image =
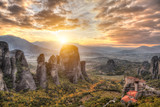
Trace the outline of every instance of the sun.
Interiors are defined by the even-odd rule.
[[[66,44],[68,41],[66,37],[60,37],[59,40],[61,44]]]

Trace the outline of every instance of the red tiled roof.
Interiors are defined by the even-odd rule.
[[[130,101],[130,97],[127,95],[125,95],[121,100],[127,103],[128,102]]]
[[[138,102],[137,101],[137,100],[133,98],[129,99],[134,103]]]
[[[130,101],[134,103],[138,102],[137,101],[136,99],[132,98],[131,98],[127,95],[125,96],[121,99],[121,100],[127,103]]]
[[[138,93],[137,91],[133,91],[129,90],[131,91],[127,92],[127,95],[131,96],[135,98],[136,98],[136,97]]]

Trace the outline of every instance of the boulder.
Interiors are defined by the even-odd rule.
[[[38,58],[37,59],[37,64],[38,62],[37,66],[36,75],[37,77],[38,87],[44,88],[44,90],[47,86],[47,80],[46,69],[45,58],[44,54],[40,54]]]
[[[62,68],[64,69],[64,73],[69,80],[73,83],[77,83],[79,79],[83,79],[84,80],[83,74],[82,74],[81,70],[80,59],[79,52],[77,47],[73,45],[63,45],[63,46],[60,51],[60,63]]]
[[[57,58],[53,55],[52,55],[49,60],[48,62],[48,66],[47,69],[49,70],[47,70],[51,75],[55,84],[58,85],[60,84],[59,79],[58,72],[59,68],[58,70]]]
[[[0,67],[2,71],[5,75],[10,75],[11,73],[11,65],[10,61],[9,48],[7,43],[3,41],[0,41]]]
[[[35,82],[31,73],[26,59],[24,55],[23,51],[19,50],[14,50],[12,51],[11,52],[11,65],[12,71],[11,75],[12,73],[13,83],[13,87],[17,90],[15,91],[28,90],[35,90],[36,88]]]
[[[151,60],[151,70],[150,71],[152,75],[152,79],[158,79],[159,77],[159,60],[158,56],[153,56]]]

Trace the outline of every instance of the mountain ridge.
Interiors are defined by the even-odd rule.
[[[1,36],[0,37],[0,41],[4,41],[8,43],[10,50],[19,49],[23,51],[27,54],[34,54],[47,53],[51,53],[51,50],[41,47],[38,46],[33,44],[30,42],[26,40],[19,37],[18,37],[11,35],[3,35]]]

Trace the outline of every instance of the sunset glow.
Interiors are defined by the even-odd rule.
[[[59,40],[61,44],[66,44],[68,42],[67,38],[63,37],[60,37]]]
[[[160,12],[159,4],[160,4],[159,0],[115,0],[56,0],[58,1],[50,0],[28,0],[28,2],[21,0],[20,1],[14,0],[10,0],[13,2],[9,2],[8,0],[2,0],[0,3],[0,35],[12,35],[23,38],[31,42],[40,41],[55,41],[63,43],[70,42],[85,45],[111,46],[116,47],[136,47],[144,45],[142,44],[147,44],[147,46],[159,45],[160,37],[160,27],[159,10]],[[68,38],[63,38],[59,40],[59,36],[64,36]]]

